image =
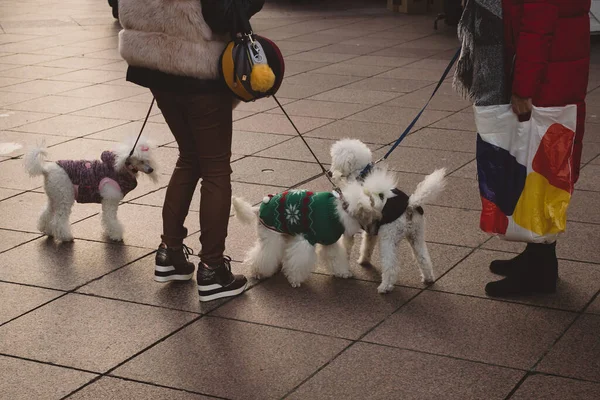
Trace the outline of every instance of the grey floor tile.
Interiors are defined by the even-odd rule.
[[[424,128],[409,135],[403,142],[401,146],[451,151],[456,152],[462,152],[475,153],[476,148],[476,136],[471,132],[451,130],[447,130],[430,128]]]
[[[115,124],[107,129],[98,130],[93,134],[87,137],[91,139],[99,139],[109,141],[121,142],[137,135],[142,127],[142,121],[133,122],[119,121],[112,119],[100,119],[103,121],[109,121]],[[143,133],[145,139],[157,146],[161,146],[175,141],[174,137],[166,124],[151,123],[147,123]],[[87,117],[77,117],[80,118],[89,118]]]
[[[569,205],[567,217],[569,221],[587,222],[590,223],[600,224],[600,214],[589,211],[596,210],[600,209],[600,192],[579,191],[575,191],[572,197]]]
[[[357,113],[369,107],[368,105],[343,102],[327,101],[308,100],[304,99],[285,106],[284,107],[287,113],[292,116],[316,117],[334,119],[341,119]],[[279,114],[284,114],[279,108],[268,111],[268,113]]]
[[[343,88],[339,88],[311,97],[310,100],[331,101],[346,103],[353,103],[371,105],[375,105],[383,103],[393,99],[398,96],[398,94],[390,92],[370,90],[363,90]]]
[[[596,192],[600,191],[600,165],[591,164],[584,167],[581,171],[579,180],[576,185],[577,189],[592,191]]]
[[[90,381],[96,377],[94,374],[87,373],[65,368],[29,361],[4,356],[0,356],[0,368],[3,372],[3,378],[0,382],[0,395],[3,399],[20,400],[43,399],[54,400],[58,400],[69,394],[74,390]]]
[[[594,315],[583,315],[573,324],[565,334],[545,357],[537,367],[538,371],[564,376],[600,382],[600,336],[598,333],[600,330],[600,316]]]
[[[344,120],[339,120],[316,129],[306,134],[307,137],[315,137],[327,139],[336,140],[347,138],[353,138],[358,139],[366,143],[388,144],[394,141],[401,133],[397,125],[372,122],[367,122]]]
[[[587,313],[598,314],[600,314],[600,297],[597,296],[596,298],[589,306],[586,310]]]
[[[340,398],[347,399],[384,399],[399,398],[409,400],[442,398],[447,399],[504,399],[523,374],[519,371],[404,350],[362,343],[357,343],[304,384],[288,398],[296,400],[303,399],[315,400]]]
[[[104,377],[70,396],[69,399],[78,400],[115,400],[119,399],[142,400],[208,400],[212,398],[210,397],[194,394],[184,391],[164,388],[146,384],[109,377]]]
[[[479,229],[480,211],[433,206],[428,205],[425,209],[425,216],[427,225],[426,236],[426,240],[438,243],[472,247],[476,247],[485,242],[490,237]],[[461,229],[457,229],[460,225]]]
[[[234,154],[247,155],[251,155],[290,139],[288,136],[248,131],[234,131],[233,138],[232,150]]]
[[[538,305],[573,311],[581,311],[600,289],[600,267],[596,265],[562,261],[559,268],[559,279],[557,289],[557,293],[549,295],[541,295],[511,298],[510,300],[527,304]],[[459,293],[482,297],[486,297],[484,289],[486,283],[502,279],[502,277],[489,272],[489,265],[492,260],[512,258],[515,254],[510,254],[479,250],[470,256],[434,285],[433,288],[454,293]]]
[[[531,368],[536,362],[551,346],[576,315],[570,313],[469,297],[425,291],[364,338],[365,341],[462,358],[515,368]]]
[[[290,187],[290,186],[307,179],[317,174],[322,170],[315,164],[294,161],[270,159],[255,157],[247,157],[233,164],[233,169],[232,180],[240,182],[262,184],[272,186]]]
[[[44,289],[21,285],[0,282],[0,324],[3,324],[10,320],[19,316],[61,295],[62,292],[52,290]]]
[[[331,276],[317,275],[313,274],[300,288],[292,288],[280,273],[212,313],[215,315],[268,325],[299,330],[350,339],[357,339],[384,319],[417,293],[417,289],[399,288],[387,296],[382,296],[376,292],[376,284],[351,280],[338,279]],[[353,300],[360,297],[359,303]]]
[[[20,245],[24,243],[32,240],[41,236],[41,234],[18,232],[8,230],[0,229],[0,252],[4,252],[16,246]],[[0,202],[0,210],[2,208]]]
[[[77,241],[73,243],[57,244],[50,240],[44,239],[38,239],[19,247],[0,254],[0,279],[11,282],[28,284],[64,290],[70,290],[74,288],[148,254],[148,250],[131,247],[83,241]]]
[[[79,368],[91,371],[104,372],[122,362],[195,318],[194,314],[75,294],[70,294],[5,325],[0,328],[0,349],[2,353]]]
[[[8,131],[4,131],[0,133],[0,141],[3,143],[12,143],[21,145],[21,148],[14,151],[8,154],[12,157],[20,156],[28,152],[32,147],[44,145],[48,147],[69,140],[69,138],[59,136],[44,134],[38,134],[22,132]]]
[[[475,155],[471,153],[461,153],[444,150],[439,150],[416,148],[398,146],[385,162],[391,170],[404,172],[411,172],[424,174],[428,174],[439,168],[446,168],[448,173],[465,165],[475,158]],[[386,147],[385,151],[389,150]]]
[[[234,130],[281,134],[286,135],[298,135],[293,127],[284,115],[270,114],[258,114],[233,123]],[[293,116],[292,120],[301,133],[305,133],[332,122],[332,119],[305,117],[301,116]]]
[[[439,121],[432,125],[432,127],[442,129],[450,129],[467,131],[473,133],[477,131],[475,126],[473,114],[465,112],[459,112]]]
[[[569,379],[560,377],[539,374],[537,375],[529,376],[525,381],[511,397],[512,400],[592,400],[600,397],[600,384]]]
[[[200,391],[205,394],[235,399],[278,399],[304,380],[348,345],[347,341],[277,328],[214,318],[204,317],[113,372],[117,375],[194,391]],[[224,375],[232,379],[223,379]]]

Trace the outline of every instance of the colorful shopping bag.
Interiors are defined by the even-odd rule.
[[[573,168],[573,148],[575,136],[577,109],[576,105],[548,108],[534,108],[531,119],[526,122],[519,122],[510,105],[474,107],[477,130],[477,168],[482,207],[480,226],[483,231],[497,235],[506,240],[539,243],[553,242],[559,234],[565,231],[568,207],[573,190],[574,181]]]

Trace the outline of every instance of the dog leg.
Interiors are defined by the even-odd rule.
[[[50,231],[50,236],[54,236],[58,241],[65,242],[69,242],[73,240],[69,218],[75,199],[73,185],[66,172],[56,164],[49,164],[46,168],[46,173],[44,181],[44,188],[48,198],[48,205],[46,209],[49,213],[44,212],[41,216],[50,218],[49,223],[46,224],[46,229]],[[39,219],[40,225],[43,224],[42,218]]]
[[[117,213],[119,204],[119,200],[109,199],[103,199],[102,204],[102,208],[101,221],[104,228],[105,233],[111,240],[119,242],[123,240],[123,227],[117,217]]]
[[[312,245],[301,236],[294,236],[293,238],[289,239],[284,251],[282,265],[282,270],[292,287],[299,287],[302,283],[308,279],[316,263],[316,254],[315,247]]]
[[[400,267],[397,252],[397,247],[400,240],[394,240],[394,238],[383,235],[379,240],[380,247],[382,270],[382,281],[378,289],[378,293],[387,293],[393,290],[394,285],[397,281]]]
[[[50,198],[48,198],[48,203],[47,203],[38,220],[37,227],[40,232],[48,236],[53,236],[54,232],[53,222],[54,214],[54,210]]]
[[[426,242],[425,243],[423,224],[419,224],[419,227],[409,235],[408,234],[407,239],[410,244],[419,267],[423,283],[428,284],[433,283],[435,279],[432,264]]]
[[[252,276],[258,279],[270,277],[276,273],[281,263],[285,246],[285,237],[281,234],[274,232],[259,225],[258,230],[258,239],[256,244],[248,253],[245,261],[250,267]]]
[[[346,252],[348,260],[349,258],[350,260],[351,255],[354,245],[355,238],[354,235],[350,235],[344,234],[343,237],[343,246]]]
[[[377,241],[377,236],[373,235],[370,235],[363,231],[359,258],[358,263],[362,266],[371,266],[372,254]]]
[[[329,246],[319,246],[319,255],[322,260],[328,267],[331,273],[336,277],[345,279],[353,276],[350,270],[348,258],[344,247],[340,240],[336,243]]]

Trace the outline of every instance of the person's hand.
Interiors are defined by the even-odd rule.
[[[531,113],[533,108],[532,99],[530,98],[522,98],[516,95],[512,95],[511,102],[513,112],[518,116],[520,122],[528,121],[531,117]]]

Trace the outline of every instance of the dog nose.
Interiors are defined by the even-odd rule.
[[[154,170],[154,169],[150,167],[149,169],[148,167],[148,173],[152,173]]]

